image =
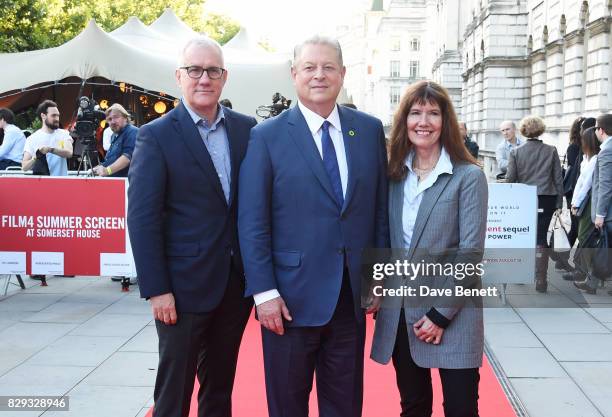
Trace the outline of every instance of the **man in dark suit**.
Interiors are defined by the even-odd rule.
[[[231,396],[240,341],[252,306],[252,298],[243,298],[244,276],[237,237],[237,183],[239,167],[246,151],[250,129],[256,124],[254,119],[218,105],[218,101],[227,77],[220,45],[207,38],[196,38],[186,43],[176,77],[183,95],[181,103],[166,115],[142,127],[139,132],[129,174],[129,198],[128,225],[139,282],[141,296],[151,302],[159,340],[159,364],[154,393],[154,417],[187,416],[196,373],[201,386],[198,395],[199,417],[231,417]]]
[[[270,417],[306,417],[314,371],[317,376],[319,416],[357,417],[361,415],[363,384],[363,358],[365,331],[364,311],[360,302],[360,268],[362,250],[373,247],[388,247],[388,235],[386,161],[385,140],[381,122],[371,116],[336,104],[345,73],[340,46],[337,41],[321,37],[314,37],[295,47],[292,74],[299,101],[297,106],[261,124],[252,130],[248,149],[240,174],[239,235],[245,266],[247,285],[246,295],[254,295],[262,331],[268,407]]]

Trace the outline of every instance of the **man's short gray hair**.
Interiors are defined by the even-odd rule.
[[[222,66],[224,66],[224,62],[223,51],[219,43],[213,39],[203,35],[199,35],[187,41],[183,47],[179,56],[177,64],[177,68],[185,65],[185,54],[190,47],[195,46],[203,48],[214,49],[217,51],[221,59]]]
[[[119,113],[123,116],[129,121],[130,121],[130,115],[128,111],[120,104],[118,103],[114,103],[114,104],[107,108],[105,112],[106,117],[107,117],[111,114],[110,113],[114,111]]]
[[[508,123],[510,124],[512,128],[516,129],[516,125],[514,121],[510,120],[505,120],[499,125],[501,126],[503,124]]]
[[[330,47],[336,50],[338,57],[338,61],[341,66],[343,66],[343,60],[341,47],[339,42],[337,39],[325,36],[320,35],[316,35],[311,37],[296,45],[294,49],[294,66],[301,53],[304,46],[307,45],[325,45]]]

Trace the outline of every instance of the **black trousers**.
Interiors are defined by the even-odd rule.
[[[198,417],[232,417],[231,398],[240,343],[250,314],[253,302],[251,298],[243,298],[244,278],[235,272],[232,267],[226,291],[220,304],[214,311],[206,313],[179,313],[176,325],[166,325],[156,320],[156,326],[159,339],[159,363],[154,393],[154,417],[188,417],[190,404],[196,374],[200,385],[198,396]]]
[[[16,167],[21,167],[21,163],[14,161],[6,159],[2,159],[1,161],[0,159],[0,170],[5,170],[6,168],[15,166]]]
[[[312,327],[293,327],[285,328],[285,334],[280,336],[262,327],[266,388],[269,417],[309,417],[309,399],[313,381],[313,374],[316,374],[318,408],[320,417],[361,417],[363,389],[363,361],[365,337],[365,321],[356,321],[353,299],[346,271],[337,306],[330,322],[322,326]]]
[[[552,217],[556,209],[556,196],[546,195],[538,195],[538,209],[544,211],[538,211],[537,220],[537,228],[536,245],[547,247],[548,245],[547,238],[547,234]]]
[[[396,378],[401,400],[401,412],[400,417],[431,417],[432,411],[433,395],[431,377],[431,372],[429,368],[422,368],[415,364],[410,353],[406,323],[403,310],[402,309],[394,351],[392,357],[394,367],[396,371]],[[439,369],[440,376],[442,384],[444,400],[443,404],[445,417],[478,417],[478,386],[480,378],[478,367],[468,369]]]

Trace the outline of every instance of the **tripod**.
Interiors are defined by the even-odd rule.
[[[77,171],[77,176],[79,176],[82,168],[85,172],[89,170],[88,177],[92,177],[94,175],[92,169],[95,165],[96,167],[99,163],[99,157],[96,149],[89,149],[89,145],[84,147]]]

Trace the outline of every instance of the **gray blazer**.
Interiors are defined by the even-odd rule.
[[[537,186],[537,195],[549,195],[557,197],[557,208],[561,208],[563,200],[563,179],[560,160],[556,148],[552,146],[545,144],[540,140],[529,139],[524,143],[510,152],[506,177],[506,182],[511,183],[520,183]]]
[[[434,185],[425,191],[418,213],[407,258],[411,261],[417,248],[436,249],[458,248],[461,256],[461,250],[478,249],[482,257],[486,230],[488,188],[485,175],[477,166],[470,164],[453,164],[453,173],[440,175]],[[411,355],[416,364],[422,367],[455,369],[476,368],[482,365],[484,337],[482,309],[470,307],[435,307],[438,311],[451,321],[450,325],[445,329],[441,343],[437,345],[423,342],[416,337],[411,326],[428,312],[431,306],[404,308]],[[397,333],[400,312],[400,308],[382,308],[377,315],[371,355],[372,359],[380,363],[388,363],[392,355]],[[389,194],[389,217],[392,248],[402,248],[404,244],[402,218],[405,181],[390,183]],[[453,286],[453,279],[449,279],[448,286]]]
[[[601,149],[598,155],[594,173],[592,185],[591,216],[593,223],[597,213],[605,215],[604,221],[608,221],[612,220],[612,140],[609,139]]]

